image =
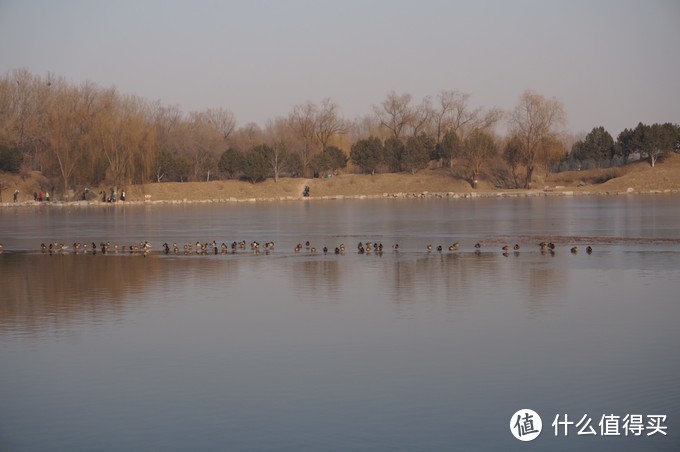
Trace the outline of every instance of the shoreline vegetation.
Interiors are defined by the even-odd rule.
[[[405,199],[409,198],[446,199],[557,196],[580,196],[646,194],[680,194],[680,155],[671,154],[662,163],[652,168],[646,161],[633,162],[622,167],[553,173],[543,178],[537,177],[534,185],[537,189],[506,189],[494,187],[490,180],[481,179],[476,190],[464,179],[453,177],[448,169],[425,169],[412,174],[407,173],[361,174],[343,174],[322,178],[282,178],[277,181],[267,180],[254,184],[246,181],[224,180],[205,182],[174,182],[152,183],[122,187],[126,192],[126,201],[102,202],[102,192],[108,191],[108,187],[91,188],[89,200],[83,201],[82,196],[74,195],[76,199],[68,201],[58,200],[38,202],[33,200],[33,193],[40,185],[41,173],[34,172],[29,177],[7,174],[2,176],[6,187],[0,206],[9,207],[44,205],[57,206],[87,206],[157,204],[264,202],[357,199]],[[302,194],[305,186],[310,186],[310,196],[305,198]],[[16,204],[12,199],[15,189],[20,191]]]
[[[566,129],[567,118],[563,102],[526,89],[511,110],[470,106],[468,93],[445,89],[418,102],[411,94],[390,91],[382,102],[372,106],[372,113],[351,119],[342,117],[339,105],[331,99],[294,105],[287,114],[268,120],[264,127],[250,123],[237,127],[237,119],[230,110],[220,107],[185,114],[181,108],[118,93],[115,87],[103,88],[91,83],[76,85],[49,73],[45,78],[20,68],[0,77],[0,201],[3,205],[38,202],[97,204],[122,202],[173,203],[369,198],[456,198],[495,196],[534,196],[540,194],[653,193],[680,189],[677,176],[668,172],[668,161],[677,163],[680,150],[680,125],[669,123],[642,124],[622,130],[615,139],[600,125],[588,133],[575,135]],[[650,171],[645,162],[631,163],[634,159],[645,159],[653,169],[658,161],[659,171]],[[648,180],[639,180],[634,176],[644,174]]]

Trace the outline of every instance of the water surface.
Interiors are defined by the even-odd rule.
[[[0,210],[0,232],[6,251],[0,258],[0,450],[467,450],[586,449],[679,450],[680,388],[678,384],[680,247],[674,239],[680,239],[678,197],[656,197],[337,201],[212,205]],[[555,437],[550,425],[556,413],[577,419],[588,413],[596,430],[602,414],[666,414],[668,437]],[[160,243],[197,241],[274,240],[277,246],[270,254],[241,251],[234,254],[161,254]],[[40,253],[40,242],[108,241],[124,244],[149,241],[154,250],[145,257],[141,253]],[[509,432],[510,415],[522,408],[531,408],[543,416],[544,432],[532,444],[518,442]],[[294,244],[308,240],[318,248],[346,243],[346,255],[293,253]],[[356,242],[379,241],[385,244],[384,253],[356,254]],[[556,254],[541,253],[534,238],[556,237]],[[522,249],[504,256],[499,246],[518,242]],[[425,251],[428,243],[445,245],[443,253]],[[459,252],[446,251],[452,241],[461,241]],[[595,250],[590,256],[583,251],[592,242]],[[577,255],[569,251],[575,242],[580,246]]]

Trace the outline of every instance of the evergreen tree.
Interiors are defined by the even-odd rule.
[[[383,146],[380,140],[376,137],[370,137],[367,139],[363,139],[358,141],[351,146],[350,157],[353,163],[359,167],[365,172],[369,172],[373,175],[378,167],[383,161]]]

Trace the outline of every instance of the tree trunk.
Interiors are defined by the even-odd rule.
[[[535,167],[531,166],[527,166],[526,176],[525,183],[525,189],[531,189],[533,172]]]

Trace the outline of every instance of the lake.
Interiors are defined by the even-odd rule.
[[[401,450],[680,450],[680,196],[630,196],[604,197],[548,197],[492,199],[322,200],[258,203],[53,207],[0,208],[0,367],[0,451],[87,450],[388,451]],[[531,409],[541,416],[543,430],[533,442],[517,441],[511,430],[516,411]],[[357,252],[357,242],[383,243],[383,252]],[[41,252],[41,243],[67,244],[65,251]],[[195,242],[211,244],[214,239],[219,251],[196,252]],[[92,252],[91,243],[111,242],[109,253]],[[141,242],[152,246],[147,253],[127,251]],[[163,253],[162,243],[178,243],[179,252]],[[554,251],[539,249],[540,241],[554,242]],[[245,249],[230,250],[233,241],[246,243]],[[91,244],[74,253],[73,243]],[[333,253],[341,243],[347,247],[344,254]],[[260,242],[260,252],[251,251],[252,241]],[[263,250],[267,241],[274,241],[273,250]]]

